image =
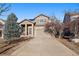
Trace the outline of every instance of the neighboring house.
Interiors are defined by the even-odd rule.
[[[3,38],[3,29],[5,22],[4,20],[0,19],[0,38]]]
[[[33,37],[34,37],[34,29],[35,23],[29,20],[26,19],[22,21],[18,24],[23,28],[23,32],[21,36],[24,37],[28,36]]]
[[[77,32],[75,33],[79,32],[79,27],[78,29],[79,25],[79,13],[66,13],[64,17],[63,24],[64,22],[64,27],[66,27],[71,28],[69,29],[73,32]]]
[[[75,19],[79,17],[79,13],[66,13],[64,17],[63,23],[71,22],[72,21],[77,20]]]

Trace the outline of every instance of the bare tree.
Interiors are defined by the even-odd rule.
[[[51,16],[53,17],[50,17],[51,22],[48,22],[45,26],[45,30],[52,35],[52,34],[56,35],[57,34],[58,36],[61,28],[61,25],[60,20],[58,20],[55,16]]]
[[[9,11],[10,9],[11,4],[1,3],[0,4],[0,16],[3,16],[5,12]]]
[[[53,22],[55,22],[57,19],[54,15],[52,16],[50,16],[50,20]]]

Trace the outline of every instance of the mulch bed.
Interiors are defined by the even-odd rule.
[[[67,47],[72,50],[79,55],[79,43],[70,42],[66,39],[59,38],[61,39],[58,38],[57,40],[59,41]]]

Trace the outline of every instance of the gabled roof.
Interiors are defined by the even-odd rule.
[[[23,20],[19,23],[19,24],[25,21],[28,21],[32,23],[36,23],[31,21],[32,20],[25,19]]]
[[[63,23],[64,23],[69,20],[71,21],[72,19],[69,18],[73,16],[79,15],[79,13],[66,13],[64,16],[64,18]]]
[[[1,20],[4,22],[7,20],[0,19]]]
[[[79,13],[66,13],[67,15],[72,16],[79,15]]]
[[[2,24],[5,24],[6,20],[0,19]]]
[[[43,14],[39,14],[39,15],[34,18],[34,19],[40,16],[44,16],[48,18],[49,18],[49,17]]]
[[[36,19],[29,19],[30,21],[34,21]]]

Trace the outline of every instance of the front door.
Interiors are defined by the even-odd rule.
[[[27,24],[27,35],[30,36],[32,35],[32,25],[31,24]]]

